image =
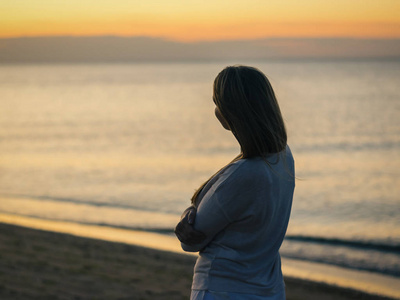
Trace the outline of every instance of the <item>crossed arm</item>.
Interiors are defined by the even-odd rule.
[[[175,233],[181,242],[183,250],[190,252],[196,252],[201,250],[209,244],[213,240],[215,236],[221,232],[230,224],[243,217],[246,213],[251,201],[260,191],[260,179],[252,174],[236,173],[232,172],[229,177],[223,178],[212,187],[206,194],[201,201],[198,207],[191,206],[184,211],[178,224],[175,229]]]
[[[184,244],[191,246],[202,243],[206,239],[206,235],[199,231],[195,230],[193,226],[196,218],[197,209],[192,205],[185,210],[182,215],[180,221],[175,228],[175,233],[179,240]]]

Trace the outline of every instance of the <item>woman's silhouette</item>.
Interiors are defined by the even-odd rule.
[[[182,247],[185,251],[200,252],[194,270],[191,299],[285,299],[285,288],[281,268],[279,250],[288,226],[295,183],[293,156],[287,144],[287,136],[279,106],[270,83],[264,74],[255,68],[244,66],[234,66],[226,68],[219,73],[214,82],[213,98],[216,116],[224,128],[230,130],[240,144],[241,153],[202,185],[192,197],[192,206],[185,211],[175,230],[176,234],[182,243]]]

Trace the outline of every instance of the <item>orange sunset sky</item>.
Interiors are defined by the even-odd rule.
[[[152,0],[133,1],[129,0],[5,0],[0,2],[0,38],[30,36],[54,36],[65,35],[80,36],[99,35],[144,36],[160,37],[182,41],[249,39],[269,37],[345,37],[368,38],[400,38],[400,0],[394,0],[245,0],[187,0],[183,1],[171,0],[158,1]]]

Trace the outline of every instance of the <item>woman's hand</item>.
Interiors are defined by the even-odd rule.
[[[193,228],[193,223],[194,225],[197,209],[193,206],[189,206],[183,213],[181,217],[181,221],[177,225],[175,229],[175,233],[179,240],[183,243],[189,245],[193,245],[198,244],[204,241],[206,237],[204,233],[198,231]]]

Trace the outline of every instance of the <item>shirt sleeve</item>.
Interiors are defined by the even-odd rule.
[[[182,243],[183,250],[190,252],[196,252],[201,250],[211,242],[217,234],[224,230],[228,225],[243,218],[251,205],[252,201],[260,189],[260,182],[257,176],[247,168],[241,165],[237,165],[231,172],[226,172],[210,189],[204,196],[199,205],[194,226],[195,229],[204,233],[207,238],[201,243],[190,246]]]

